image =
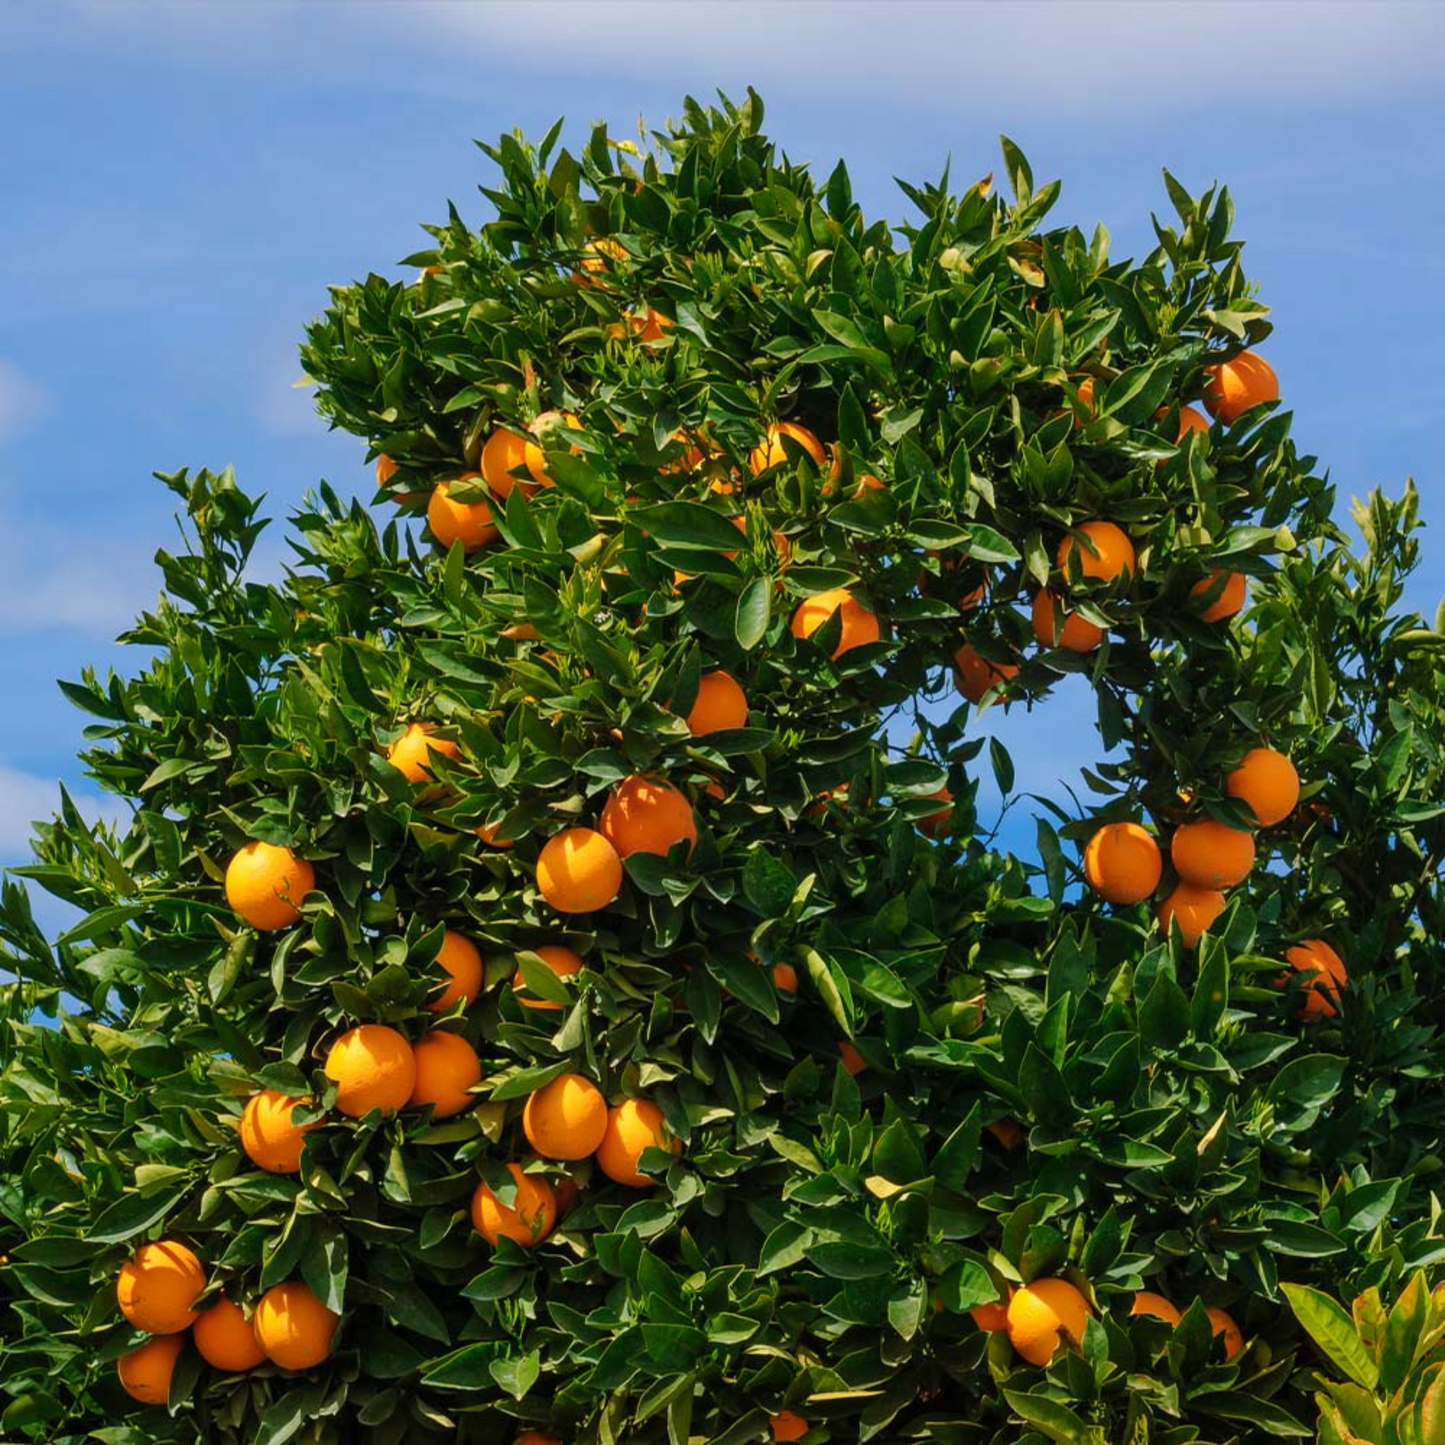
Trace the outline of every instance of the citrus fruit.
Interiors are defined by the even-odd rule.
[[[1195,408],[1190,406],[1185,406],[1180,408],[1176,445],[1182,442],[1192,432],[1200,432],[1207,433],[1210,429],[1210,420]]]
[[[1258,824],[1263,827],[1273,826],[1288,816],[1297,804],[1300,788],[1298,773],[1285,755],[1269,748],[1256,748],[1249,751],[1234,770],[1225,779],[1226,794],[1244,801],[1253,811]]]
[[[1239,1327],[1232,1317],[1224,1310],[1216,1307],[1211,1307],[1206,1310],[1214,1336],[1223,1335],[1226,1360],[1232,1359],[1244,1349],[1244,1338]]]
[[[488,847],[502,851],[506,851],[515,847],[515,840],[498,838],[501,823],[492,825],[478,825],[475,830],[477,837]]]
[[[795,994],[798,990],[798,975],[796,969],[793,965],[783,962],[773,964],[771,976],[776,989],[783,992]]]
[[[1286,950],[1286,960],[1296,971],[1313,976],[1306,980],[1308,987],[1297,1016],[1306,1023],[1336,1016],[1341,987],[1349,983],[1345,965],[1336,951],[1323,939],[1308,939]],[[1276,983],[1283,984],[1287,978],[1285,974]]]
[[[534,1431],[526,1431],[516,1437],[512,1445],[563,1445],[558,1437],[547,1435]]]
[[[954,798],[947,785],[925,796],[931,800],[938,800],[943,806],[915,820],[915,826],[926,835],[935,839],[946,837],[951,830]]]
[[[607,1128],[608,1108],[605,1098],[595,1084],[579,1073],[564,1073],[530,1095],[524,1107],[522,1122],[524,1134],[537,1153],[545,1158],[569,1161],[580,1160],[594,1153],[601,1144]]]
[[[445,1030],[432,1030],[413,1047],[415,1082],[408,1102],[413,1107],[432,1106],[434,1119],[446,1118],[471,1108],[480,1101],[469,1090],[482,1079],[482,1066],[476,1051],[468,1041],[459,1035]]]
[[[1077,614],[1064,612],[1055,594],[1047,590],[1041,590],[1034,597],[1031,609],[1033,631],[1041,646],[1049,648],[1062,648],[1079,653],[1086,653],[1095,649],[1100,645],[1105,634],[1104,629]]]
[[[658,1181],[638,1171],[638,1160],[646,1148],[655,1147],[680,1153],[681,1145],[668,1128],[661,1110],[646,1099],[627,1099],[609,1110],[604,1138],[595,1153],[596,1161],[604,1173],[615,1182],[635,1187],[650,1187]]]
[[[605,907],[615,900],[621,888],[623,873],[621,861],[613,844],[599,832],[587,827],[571,827],[556,834],[542,847],[536,866],[537,888],[551,907],[562,913],[590,912]]]
[[[465,552],[473,552],[496,541],[500,534],[493,522],[491,507],[485,499],[467,502],[451,500],[449,482],[441,482],[432,491],[427,508],[427,522],[435,540],[445,549],[460,541]],[[464,480],[477,474],[465,475]]]
[[[132,1258],[122,1266],[117,1279],[117,1297],[120,1310],[129,1323],[137,1329],[153,1335],[168,1335],[187,1329],[197,1317],[192,1307],[207,1285],[205,1271],[196,1255],[178,1241],[167,1240],[141,1246]]]
[[[390,1114],[406,1106],[416,1082],[416,1066],[412,1047],[401,1033],[385,1025],[367,1024],[354,1028],[340,1036],[331,1047],[325,1063],[325,1075],[337,1083],[336,1108],[349,1117],[362,1118],[375,1108]]]
[[[517,482],[514,473],[527,467],[527,449],[537,450],[534,443],[527,437],[506,427],[499,427],[492,432],[483,446],[479,461],[479,470],[488,487],[498,499],[507,499]]]
[[[253,840],[240,849],[231,860],[225,873],[225,891],[228,904],[246,924],[259,930],[272,931],[288,927],[300,920],[299,906],[306,893],[315,889],[315,871],[308,861],[297,858],[289,848]]]
[[[1176,871],[1183,882],[1196,888],[1221,890],[1241,883],[1249,874],[1254,864],[1256,852],[1253,836],[1242,830],[1231,828],[1212,819],[1207,818],[1182,824],[1174,830],[1170,844],[1170,855]]]
[[[339,1318],[304,1283],[292,1281],[274,1286],[261,1297],[252,1316],[255,1338],[269,1360],[285,1370],[304,1370],[316,1367],[329,1357]]]
[[[1015,1291],[1007,1307],[1007,1329],[1011,1343],[1018,1354],[1031,1364],[1042,1366],[1050,1362],[1063,1337],[1076,1346],[1080,1343],[1091,1310],[1083,1295],[1074,1285],[1063,1279],[1048,1278],[1038,1280]]]
[[[841,620],[841,634],[831,656],[836,659],[853,648],[878,641],[882,633],[877,615],[867,610],[845,587],[828,590],[805,599],[794,612],[790,625],[791,635],[802,640],[811,637],[836,610]]]
[[[754,448],[750,454],[750,467],[755,476],[771,468],[788,462],[789,458],[784,439],[796,443],[797,449],[806,452],[820,469],[826,466],[828,460],[824,446],[814,433],[800,424],[785,421],[768,426],[765,440]]]
[[[583,246],[583,256],[580,264],[583,272],[593,275],[612,269],[612,262],[626,260],[629,254],[621,243],[610,237],[603,236],[589,241]]]
[[[556,483],[545,471],[546,460],[544,446],[560,451],[560,434],[568,430],[580,430],[582,426],[579,418],[572,412],[560,410],[542,412],[530,425],[529,431],[537,440],[527,440],[524,449],[524,463],[531,479],[531,484],[523,484],[523,491],[529,495],[538,487],[552,487]],[[571,455],[580,455],[580,449],[570,446],[568,450]]]
[[[583,960],[574,950],[561,945],[543,945],[533,950],[559,978],[575,976],[583,968]],[[551,1010],[561,1009],[563,1005],[553,1000],[528,998],[523,993],[526,987],[524,974],[519,969],[514,976],[512,989],[522,995],[518,1001],[528,1008]]]
[[[994,686],[1007,682],[1019,672],[1017,665],[985,658],[970,644],[965,644],[953,655],[956,668],[954,680],[957,690],[971,703],[978,705]]]
[[[1010,1151],[1018,1147],[1023,1142],[1024,1132],[1016,1120],[1005,1118],[987,1124],[985,1128],[998,1142],[1003,1148]]]
[[[1084,852],[1083,867],[1086,880],[1097,893],[1108,902],[1125,906],[1139,903],[1153,894],[1162,876],[1162,858],[1157,842],[1141,825],[1130,822],[1117,822],[1103,825],[1091,836]]]
[[[257,1339],[252,1324],[238,1305],[223,1296],[214,1306],[200,1314],[193,1328],[193,1336],[197,1349],[204,1359],[215,1368],[232,1373],[244,1372],[262,1363],[266,1356]]]
[[[433,724],[414,721],[409,725],[401,736],[389,746],[386,760],[401,772],[412,784],[430,781],[431,756],[434,753],[454,760],[460,755],[460,746],[452,741],[432,736]]]
[[[1162,930],[1168,935],[1171,921],[1177,920],[1185,948],[1197,947],[1199,939],[1220,916],[1226,907],[1226,900],[1223,893],[1215,890],[1199,888],[1181,881],[1158,907],[1157,918]]]
[[[475,1228],[494,1248],[499,1238],[506,1237],[524,1247],[531,1247],[546,1237],[554,1226],[556,1218],[555,1194],[550,1183],[540,1176],[525,1174],[519,1164],[510,1162],[507,1167],[517,1186],[513,1206],[503,1205],[485,1182],[478,1185],[471,1202],[471,1216]]]
[[[1081,577],[1110,582],[1123,577],[1127,580],[1136,571],[1136,555],[1129,537],[1115,524],[1100,519],[1085,523],[1074,529],[1061,541],[1057,555],[1057,566],[1066,581],[1070,578],[1071,559],[1076,558]]]
[[[162,1405],[167,1403],[174,1367],[184,1347],[185,1337],[180,1332],[154,1338],[117,1359],[117,1370],[121,1385],[132,1398],[143,1404]]]
[[[440,995],[428,1003],[427,1008],[434,1013],[444,1013],[460,1001],[464,1008],[469,1007],[481,993],[484,975],[484,962],[474,943],[459,932],[447,929],[437,955],[436,963],[447,976],[447,981]]]
[[[1172,1326],[1178,1326],[1182,1314],[1171,1302],[1161,1295],[1148,1291],[1140,1291],[1136,1294],[1130,1310],[1130,1316],[1147,1315],[1164,1320]]]
[[[398,470],[398,465],[393,459],[383,453],[377,457],[375,464],[375,478],[378,489],[385,487]]]
[[[317,1124],[299,1125],[292,1122],[292,1109],[311,1103],[309,1099],[292,1097],[272,1089],[263,1089],[251,1097],[244,1108],[238,1132],[243,1151],[260,1169],[282,1174],[299,1172],[305,1133]]]
[[[1222,574],[1216,572],[1194,584],[1190,590],[1190,597],[1203,603],[1205,598],[1213,598],[1197,612],[1203,622],[1214,622],[1224,620],[1237,614],[1243,607],[1247,599],[1247,581],[1244,574],[1236,572]]]
[[[865,1060],[860,1052],[850,1040],[843,1040],[838,1042],[838,1050],[842,1065],[846,1072],[855,1077],[866,1069],[867,1065]]]
[[[746,726],[748,717],[748,704],[743,689],[729,673],[719,670],[705,674],[700,678],[695,701],[686,718],[687,725],[692,736],[703,736],[716,731],[738,729]]]
[[[786,1409],[769,1417],[769,1424],[774,1442],[791,1442],[799,1440],[808,1432],[809,1426],[807,1420]]]
[[[667,782],[632,774],[614,787],[601,813],[599,827],[601,833],[622,859],[640,851],[665,856],[675,843],[687,841],[689,855],[698,837],[692,806],[684,794]]]
[[[1279,400],[1279,380],[1269,363],[1252,351],[1244,351],[1231,360],[1208,367],[1205,371],[1204,403],[1210,415],[1228,424],[1235,422],[1244,412],[1261,403]]]
[[[1003,1298],[997,1301],[972,1308],[969,1313],[975,1324],[980,1330],[991,1333],[1007,1330],[1007,1313],[1008,1299]]]

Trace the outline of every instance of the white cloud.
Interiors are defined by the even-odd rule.
[[[32,824],[37,821],[50,821],[60,808],[59,780],[42,777],[0,763],[0,867],[17,865],[30,856]],[[121,800],[77,790],[72,786],[71,795],[84,817],[91,821],[102,819],[115,824],[129,815]]]
[[[81,630],[113,638],[131,625],[139,611],[155,602],[158,578],[148,546],[87,537],[81,542],[75,537],[5,525],[0,517],[0,637],[30,635],[57,630]]]
[[[24,374],[14,363],[4,358],[0,358],[0,445],[13,440],[37,424],[54,410],[54,401],[44,388]]]

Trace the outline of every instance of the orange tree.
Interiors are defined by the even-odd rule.
[[[649,153],[595,130],[581,154],[502,136],[489,224],[433,226],[418,279],[339,286],[302,348],[324,414],[377,460],[374,509],[322,489],[294,516],[284,580],[247,576],[261,511],[228,472],[164,476],[189,516],[189,550],[159,557],[166,592],[125,638],[151,656],[132,678],[86,676],[64,690],[91,718],[86,768],[134,809],[124,827],[89,826],[67,800],[3,895],[0,1237],[7,1440],[349,1442],[1226,1441],[1311,1434],[1313,1348],[1281,1286],[1347,1296],[1438,1269],[1442,816],[1441,636],[1399,606],[1418,548],[1413,492],[1358,507],[1359,546],[1335,521],[1333,490],[1291,443],[1225,190],[1194,198],[1165,176],[1177,216],[1141,263],[1111,260],[1107,233],[1042,227],[1056,195],[1005,140],[1007,188],[905,185],[920,223],[866,222],[840,164],[822,185],[774,151],[753,94],[670,124]],[[981,767],[1014,793],[1008,747],[975,735],[980,706],[1031,707],[1070,675],[1107,752],[1083,801],[1039,800],[1036,864],[1002,851],[977,806]],[[52,945],[31,920],[25,882],[73,903],[82,916]]]

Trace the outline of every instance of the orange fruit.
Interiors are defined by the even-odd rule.
[[[1162,857],[1156,840],[1138,824],[1130,822],[1105,824],[1092,835],[1085,849],[1083,864],[1086,881],[1107,902],[1125,906],[1139,903],[1153,894],[1162,876]]]
[[[607,1131],[608,1108],[605,1098],[595,1084],[580,1073],[564,1073],[529,1096],[524,1107],[522,1120],[524,1134],[537,1153],[545,1158],[570,1161],[586,1158],[599,1148]]]
[[[468,1008],[481,993],[484,975],[483,959],[475,945],[463,935],[452,930],[446,930],[436,960],[437,964],[447,976],[447,982],[439,996],[428,1003],[427,1008],[434,1013],[444,1013],[459,1001]]]
[[[861,500],[870,493],[887,491],[886,484],[874,474],[865,472],[856,475],[851,496],[851,500]],[[835,485],[841,475],[841,455],[835,451],[829,477],[821,487],[821,496],[826,499],[834,495]]]
[[[924,796],[938,800],[945,805],[915,820],[915,826],[926,835],[935,839],[946,837],[951,829],[953,795],[946,785],[941,788]]]
[[[1018,665],[986,659],[970,644],[965,644],[953,655],[956,667],[954,682],[957,690],[970,702],[978,706],[992,688],[1013,678],[1019,672]]]
[[[378,489],[384,487],[396,473],[398,469],[397,463],[387,455],[383,454],[377,457],[375,465],[375,478]]]
[[[1297,771],[1285,755],[1269,748],[1256,748],[1249,751],[1225,780],[1225,791],[1228,796],[1242,799],[1252,810],[1260,827],[1270,827],[1284,820],[1293,810],[1298,802],[1300,783]]]
[[[431,754],[435,753],[454,760],[460,755],[460,746],[452,741],[431,736],[434,725],[429,723],[410,723],[400,737],[389,746],[386,760],[399,770],[412,784],[430,781]]]
[[[608,1110],[605,1134],[595,1153],[596,1163],[608,1177],[616,1182],[634,1187],[650,1187],[658,1181],[638,1171],[638,1161],[644,1150],[650,1147],[669,1149],[675,1154],[681,1152],[681,1143],[670,1132],[660,1109],[649,1100],[632,1098]]]
[[[1210,422],[1208,418],[1192,406],[1185,406],[1180,409],[1176,444],[1182,443],[1191,432],[1200,432],[1207,433],[1210,429]]]
[[[299,905],[306,894],[315,888],[315,871],[308,861],[299,858],[288,848],[253,840],[238,851],[228,865],[225,876],[225,891],[228,904],[246,924],[263,931],[272,931],[289,927],[301,918]]]
[[[206,1273],[197,1256],[186,1246],[173,1239],[141,1246],[132,1258],[122,1266],[117,1279],[117,1297],[120,1310],[129,1323],[137,1329],[153,1335],[168,1335],[188,1329],[197,1316],[191,1307],[206,1287]]]
[[[251,1097],[244,1108],[238,1132],[242,1148],[251,1161],[264,1170],[282,1174],[299,1172],[305,1133],[318,1124],[298,1125],[292,1122],[292,1109],[311,1103],[310,1099],[291,1097],[272,1089],[263,1089]]]
[[[877,616],[864,607],[845,587],[822,592],[804,600],[795,611],[790,626],[793,636],[800,639],[808,638],[821,627],[836,610],[841,616],[841,634],[832,654],[834,660],[855,647],[877,642],[882,634]]]
[[[697,839],[696,823],[692,806],[684,794],[666,782],[635,774],[626,778],[613,789],[601,813],[599,827],[602,835],[624,859],[639,851],[665,856],[674,844],[686,840],[689,855]]]
[[[1062,648],[1079,653],[1086,653],[1098,648],[1105,634],[1104,629],[1076,614],[1065,612],[1054,593],[1042,589],[1034,597],[1031,609],[1033,631],[1040,644],[1048,648]]]
[[[1203,401],[1210,415],[1230,425],[1247,410],[1264,402],[1277,401],[1280,395],[1277,375],[1267,361],[1252,351],[1244,351],[1231,360],[1206,368]]]
[[[163,1405],[167,1403],[174,1367],[184,1347],[185,1339],[182,1333],[158,1336],[117,1359],[117,1370],[121,1385],[132,1398],[144,1404]]]
[[[1012,1346],[1026,1361],[1037,1366],[1047,1365],[1052,1359],[1063,1337],[1076,1346],[1081,1342],[1086,1322],[1092,1312],[1082,1293],[1072,1284],[1062,1278],[1039,1279],[1015,1291],[1007,1307],[1007,1329]]]
[[[1170,845],[1171,858],[1181,881],[1196,888],[1221,890],[1238,885],[1248,876],[1254,864],[1256,852],[1253,836],[1248,832],[1231,828],[1212,819],[1206,818],[1182,824],[1173,832]]]
[[[584,253],[580,264],[583,272],[593,275],[610,270],[612,262],[626,260],[629,254],[621,243],[610,237],[599,237],[587,242],[582,249]]]
[[[1195,583],[1190,590],[1191,599],[1203,599],[1211,594],[1214,598],[1197,613],[1204,622],[1214,622],[1224,620],[1237,614],[1243,607],[1247,599],[1247,581],[1244,574],[1236,572],[1224,573],[1222,585],[1217,581],[1222,574],[1215,572]]]
[[[477,836],[486,846],[502,851],[510,850],[515,847],[515,840],[510,839],[502,840],[497,837],[501,824],[492,825],[478,825],[475,830]]]
[[[561,945],[542,945],[533,950],[559,978],[575,976],[583,968],[583,960],[574,950]],[[552,1000],[527,998],[524,994],[517,1000],[529,1009],[558,1010],[564,1006]],[[513,985],[514,992],[523,993],[526,987],[524,976],[519,968],[514,976]]]
[[[1091,376],[1086,376],[1077,387],[1073,408],[1075,428],[1094,417],[1094,385],[1095,379]]]
[[[255,1309],[253,1323],[256,1340],[272,1363],[289,1370],[306,1370],[318,1366],[330,1356],[339,1316],[325,1305],[303,1282],[288,1282],[273,1287],[262,1296]]]
[[[502,1236],[524,1247],[532,1247],[550,1233],[556,1221],[556,1201],[552,1185],[543,1177],[524,1173],[521,1166],[514,1162],[506,1166],[517,1186],[513,1206],[503,1205],[485,1182],[478,1184],[471,1203],[471,1215],[475,1230],[494,1247]]]
[[[250,1370],[263,1362],[266,1356],[258,1341],[252,1324],[238,1305],[223,1296],[214,1306],[200,1314],[193,1328],[193,1338],[199,1353],[213,1367],[232,1374]]]
[[[505,427],[499,427],[492,432],[483,446],[479,461],[480,472],[489,489],[500,499],[507,499],[517,482],[514,473],[527,467],[527,449],[537,450],[535,443],[526,436]]]
[[[968,1312],[979,1330],[991,1333],[1007,1330],[1007,1311],[1008,1299],[1004,1298],[995,1302],[975,1307]]]
[[[745,693],[736,680],[726,671],[718,670],[703,675],[699,682],[696,699],[686,719],[689,730],[693,736],[703,736],[716,731],[746,727],[748,716],[748,705]]]
[[[807,453],[819,469],[825,468],[828,461],[824,446],[814,433],[800,424],[786,421],[769,425],[763,442],[753,448],[750,454],[750,467],[755,476],[771,468],[788,462],[789,458],[783,438],[796,443],[798,448]]]
[[[1159,905],[1156,916],[1162,930],[1167,936],[1172,919],[1178,921],[1184,946],[1191,949],[1197,946],[1199,939],[1225,911],[1226,900],[1222,892],[1196,887],[1181,881]]]
[[[1244,1349],[1244,1338],[1238,1325],[1225,1310],[1215,1307],[1210,1307],[1205,1311],[1211,1323],[1213,1335],[1218,1336],[1222,1334],[1224,1338],[1226,1359],[1231,1360]]]
[[[562,1445],[560,1438],[533,1431],[526,1431],[515,1438],[514,1445]]]
[[[1005,1118],[993,1122],[985,1126],[986,1131],[993,1135],[1002,1147],[1010,1151],[1018,1147],[1023,1142],[1024,1132],[1019,1124],[1013,1119]]]
[[[442,481],[432,491],[427,508],[427,522],[434,538],[441,546],[448,549],[459,541],[466,552],[473,552],[496,541],[500,534],[493,524],[491,507],[485,499],[469,502],[451,501],[450,484]],[[469,472],[464,479],[477,475]]]
[[[1136,1294],[1130,1310],[1131,1317],[1142,1315],[1152,1316],[1166,1321],[1172,1326],[1177,1326],[1182,1318],[1181,1313],[1171,1302],[1161,1295],[1148,1291],[1140,1291]]]
[[[790,1442],[800,1440],[808,1432],[809,1424],[807,1420],[786,1409],[769,1417],[769,1423],[774,1442]]]
[[[1057,555],[1057,567],[1067,582],[1070,575],[1070,558],[1077,555],[1081,577],[1110,582],[1123,577],[1127,580],[1136,570],[1136,554],[1131,541],[1123,530],[1111,522],[1095,520],[1083,524],[1073,530],[1061,541]]]
[[[337,1083],[336,1108],[348,1117],[362,1118],[375,1109],[391,1114],[407,1105],[416,1082],[416,1065],[412,1046],[400,1032],[385,1025],[365,1024],[343,1034],[330,1046],[325,1065],[326,1076]]]
[[[853,1043],[847,1039],[838,1042],[838,1050],[843,1067],[850,1075],[855,1077],[867,1068],[866,1061]]]
[[[480,1100],[468,1091],[482,1079],[482,1066],[476,1051],[468,1041],[459,1035],[445,1030],[433,1030],[424,1036],[413,1048],[415,1082],[408,1102],[413,1107],[432,1106],[434,1119],[450,1117],[476,1105]]]
[[[796,969],[793,965],[783,962],[773,965],[772,978],[775,988],[779,991],[796,994],[798,988],[798,975]]]
[[[1336,1016],[1341,987],[1347,985],[1348,979],[1345,964],[1336,951],[1322,939],[1309,939],[1286,950],[1286,961],[1297,971],[1314,976],[1308,980],[1308,990],[1304,995],[1298,1017],[1306,1023]],[[1275,982],[1282,985],[1287,978],[1286,974]]]
[[[536,867],[536,884],[545,900],[558,912],[569,913],[591,912],[607,906],[615,900],[621,888],[623,873],[621,861],[612,843],[600,833],[588,827],[571,827],[556,834],[541,848]]]
[[[524,464],[531,478],[531,484],[523,484],[523,491],[530,496],[537,487],[553,487],[556,483],[545,471],[546,460],[544,446],[560,451],[560,432],[567,430],[582,430],[582,423],[575,413],[563,410],[550,410],[542,413],[530,424],[529,431],[538,441],[526,440],[524,448]],[[570,455],[580,455],[580,449],[569,447]]]

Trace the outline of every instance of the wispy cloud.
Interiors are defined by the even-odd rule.
[[[0,444],[14,440],[45,419],[54,409],[54,401],[45,388],[27,376],[10,360],[0,357]]]
[[[59,781],[53,777],[42,777],[0,763],[0,867],[16,865],[30,856],[32,825],[35,821],[49,821],[60,809]],[[85,819],[116,823],[128,815],[128,810],[119,800],[72,789],[72,796]]]
[[[0,637],[38,634],[59,629],[78,630],[111,638],[127,627],[142,608],[154,601],[158,581],[149,546],[85,536],[83,542],[45,530],[8,525],[0,515]]]

